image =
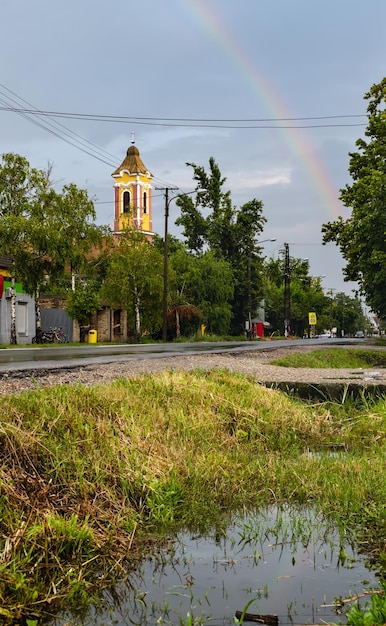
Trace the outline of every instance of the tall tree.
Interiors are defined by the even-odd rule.
[[[229,260],[233,268],[235,287],[235,291],[232,306],[232,325],[233,333],[239,335],[244,331],[246,319],[250,322],[256,315],[263,297],[263,264],[262,249],[258,240],[261,236],[266,219],[263,215],[263,206],[261,201],[254,199],[241,206],[236,216],[234,240],[235,244],[232,256]]]
[[[168,284],[169,288],[168,299],[168,336],[178,338],[183,334],[190,336],[196,334],[199,326],[203,320],[203,315],[197,306],[191,288],[196,282],[199,273],[198,268],[198,257],[188,252],[183,242],[174,239],[167,248],[171,251],[169,266],[169,279]]]
[[[23,268],[23,262],[30,247],[30,237],[31,233],[30,224],[31,217],[38,208],[42,196],[47,190],[48,182],[44,172],[32,168],[26,158],[12,153],[3,154],[0,166],[0,255],[9,255],[12,259],[11,288],[11,323],[10,344],[17,344],[16,319],[16,297],[15,284]]]
[[[186,164],[193,169],[193,178],[196,182],[197,195],[195,203],[190,196],[183,196],[177,199],[176,204],[181,208],[181,216],[176,220],[176,224],[183,227],[183,234],[187,241],[188,248],[197,253],[202,252],[204,248],[209,248],[219,256],[228,257],[233,248],[233,232],[235,216],[235,211],[232,205],[230,191],[224,192],[222,188],[226,181],[213,157],[209,158],[209,171],[207,172],[204,167],[190,163]],[[205,217],[202,212],[208,213]]]
[[[277,260],[270,259],[265,262],[264,267],[265,284],[264,288],[265,296],[265,309],[267,321],[271,324],[272,330],[282,335],[284,331],[285,305],[285,290],[284,281],[285,271],[290,271],[290,321],[291,329],[299,336],[303,336],[309,327],[308,316],[309,312],[315,312],[317,316],[317,331],[330,326],[325,326],[329,319],[327,314],[329,303],[329,299],[323,292],[320,278],[316,278],[309,275],[309,264],[307,260],[290,257],[290,268],[285,269],[285,251],[283,251]]]
[[[128,312],[129,319],[134,327],[136,336],[139,341],[144,329],[150,333],[161,327],[163,257],[157,248],[151,244],[141,232],[128,229],[121,234],[117,245],[111,252],[106,277],[101,290],[101,296],[111,307],[122,308]]]
[[[40,331],[40,313],[38,305],[40,287],[49,279],[52,284],[67,271],[79,272],[87,261],[86,256],[102,245],[102,240],[109,230],[95,224],[96,215],[93,203],[88,197],[87,191],[78,188],[73,184],[64,186],[61,193],[57,192],[52,188],[50,178],[50,168],[46,171],[34,169],[24,157],[14,154],[4,154],[0,167],[0,253],[10,255],[13,261],[12,284],[11,329],[11,343],[16,343],[16,298],[14,286],[16,280],[22,281],[25,291],[36,298],[36,336]]]
[[[198,256],[190,253],[183,247],[178,247],[170,257],[170,263],[173,273],[173,277],[170,284],[172,290],[171,297],[171,303],[174,310],[190,316],[196,324],[204,321],[208,331],[213,334],[228,334],[229,330],[232,312],[230,303],[233,295],[233,272],[228,262],[223,259],[217,259],[213,252],[208,251]]]
[[[90,255],[94,256],[105,243],[109,233],[109,228],[95,224],[96,214],[92,200],[88,196],[87,191],[79,188],[72,183],[63,187],[60,193],[51,188],[45,191],[30,217],[29,222],[29,246],[24,252],[24,261],[21,265],[20,275],[27,291],[34,296],[37,304],[36,325],[36,336],[39,337],[40,319],[38,305],[40,292],[42,285],[47,283],[47,278],[51,286],[63,283],[63,277],[70,274],[74,277],[84,273],[89,274]]]
[[[230,331],[234,334],[238,334],[244,330],[249,308],[257,309],[257,305],[262,296],[261,268],[262,264],[261,249],[257,243],[266,221],[262,212],[263,206],[260,200],[253,199],[238,209],[232,205],[230,191],[222,191],[226,181],[213,157],[209,158],[209,170],[191,163],[186,164],[193,169],[193,178],[197,184],[197,196],[194,202],[189,195],[178,198],[177,203],[182,213],[175,223],[182,227],[188,249],[197,254],[209,249],[215,258],[225,260],[232,269],[234,290],[231,302],[232,311]]]
[[[169,306],[170,336],[178,336],[178,317],[180,317],[181,332],[189,336],[197,333],[201,324],[204,323],[208,331],[214,334],[229,334],[230,324],[232,313],[231,305],[234,291],[234,281],[232,268],[225,259],[219,258],[210,250],[197,254],[189,250],[187,245],[181,241],[169,235],[169,241],[168,248],[170,253],[169,274]],[[154,245],[162,254],[164,250],[162,237],[154,236]]]
[[[359,298],[355,296],[353,297],[349,296],[343,292],[337,292],[331,303],[331,309],[333,326],[337,327],[337,336],[354,336],[356,331],[365,329],[367,325],[366,318],[363,311],[361,302]]]
[[[364,97],[367,102],[368,122],[365,133],[366,139],[360,138],[356,141],[357,151],[349,154],[349,172],[353,182],[340,190],[340,197],[344,205],[352,210],[351,215],[347,220],[340,219],[322,225],[323,243],[335,242],[339,247],[347,265],[344,269],[345,280],[357,281],[361,292],[372,310],[382,318],[386,318],[386,213],[385,209],[386,193],[386,77],[378,84],[374,84]]]

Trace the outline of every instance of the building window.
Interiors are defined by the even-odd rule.
[[[125,213],[129,213],[130,211],[130,192],[126,191],[123,194],[123,199],[122,197],[123,203],[123,208],[122,212]]]
[[[147,212],[147,192],[144,192],[143,195],[143,213],[146,214]]]
[[[18,333],[20,335],[26,335],[27,333],[27,303],[18,302],[17,305],[17,314],[16,312],[17,318],[16,320]]]
[[[113,315],[113,333],[116,334],[121,334],[122,331],[121,326],[121,310],[114,310]]]

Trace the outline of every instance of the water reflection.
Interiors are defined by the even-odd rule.
[[[235,611],[242,610],[252,600],[247,612],[268,615],[278,615],[279,624],[314,624],[331,621],[344,622],[345,600],[356,595],[367,601],[369,591],[377,586],[376,575],[367,568],[364,558],[355,551],[353,538],[342,540],[337,529],[330,526],[311,511],[274,511],[236,518],[225,531],[216,529],[211,535],[195,537],[188,533],[181,534],[159,554],[150,556],[138,571],[116,589],[117,595],[106,611],[99,615],[91,611],[84,624],[99,626],[107,626],[171,624],[175,625],[186,623],[189,612],[193,624],[234,625]],[[67,617],[54,624],[77,624]]]

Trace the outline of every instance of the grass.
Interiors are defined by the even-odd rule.
[[[362,606],[360,604],[352,606],[352,607],[347,616],[347,624],[350,626],[367,626],[382,625],[386,623],[386,583],[384,582],[381,589],[382,593],[380,594],[373,594],[371,597],[371,601]]]
[[[355,349],[339,348],[331,348],[321,349],[308,353],[295,353],[273,361],[272,360],[271,364],[287,367],[302,368],[332,368],[336,369],[341,368],[350,369],[380,367],[386,367],[386,352],[378,350]]]
[[[277,391],[260,386],[252,379],[223,370],[180,372],[172,370],[149,376],[145,375],[91,388],[60,386],[0,399],[0,616],[9,621],[27,617],[31,620],[64,608],[71,609],[96,601],[102,588],[120,578],[141,556],[144,548],[183,527],[202,532],[224,519],[224,513],[261,506],[289,504],[313,506],[338,523],[342,529],[353,529],[379,566],[385,566],[382,555],[384,540],[386,473],[386,401],[369,401],[347,411],[344,406],[306,405]]]

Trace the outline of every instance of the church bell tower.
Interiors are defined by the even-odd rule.
[[[154,234],[152,230],[152,186],[151,184],[153,176],[146,168],[140,156],[139,150],[132,141],[132,145],[128,148],[126,156],[120,166],[113,172],[114,184],[114,233],[120,233],[126,228],[131,228],[141,231],[151,240]]]

